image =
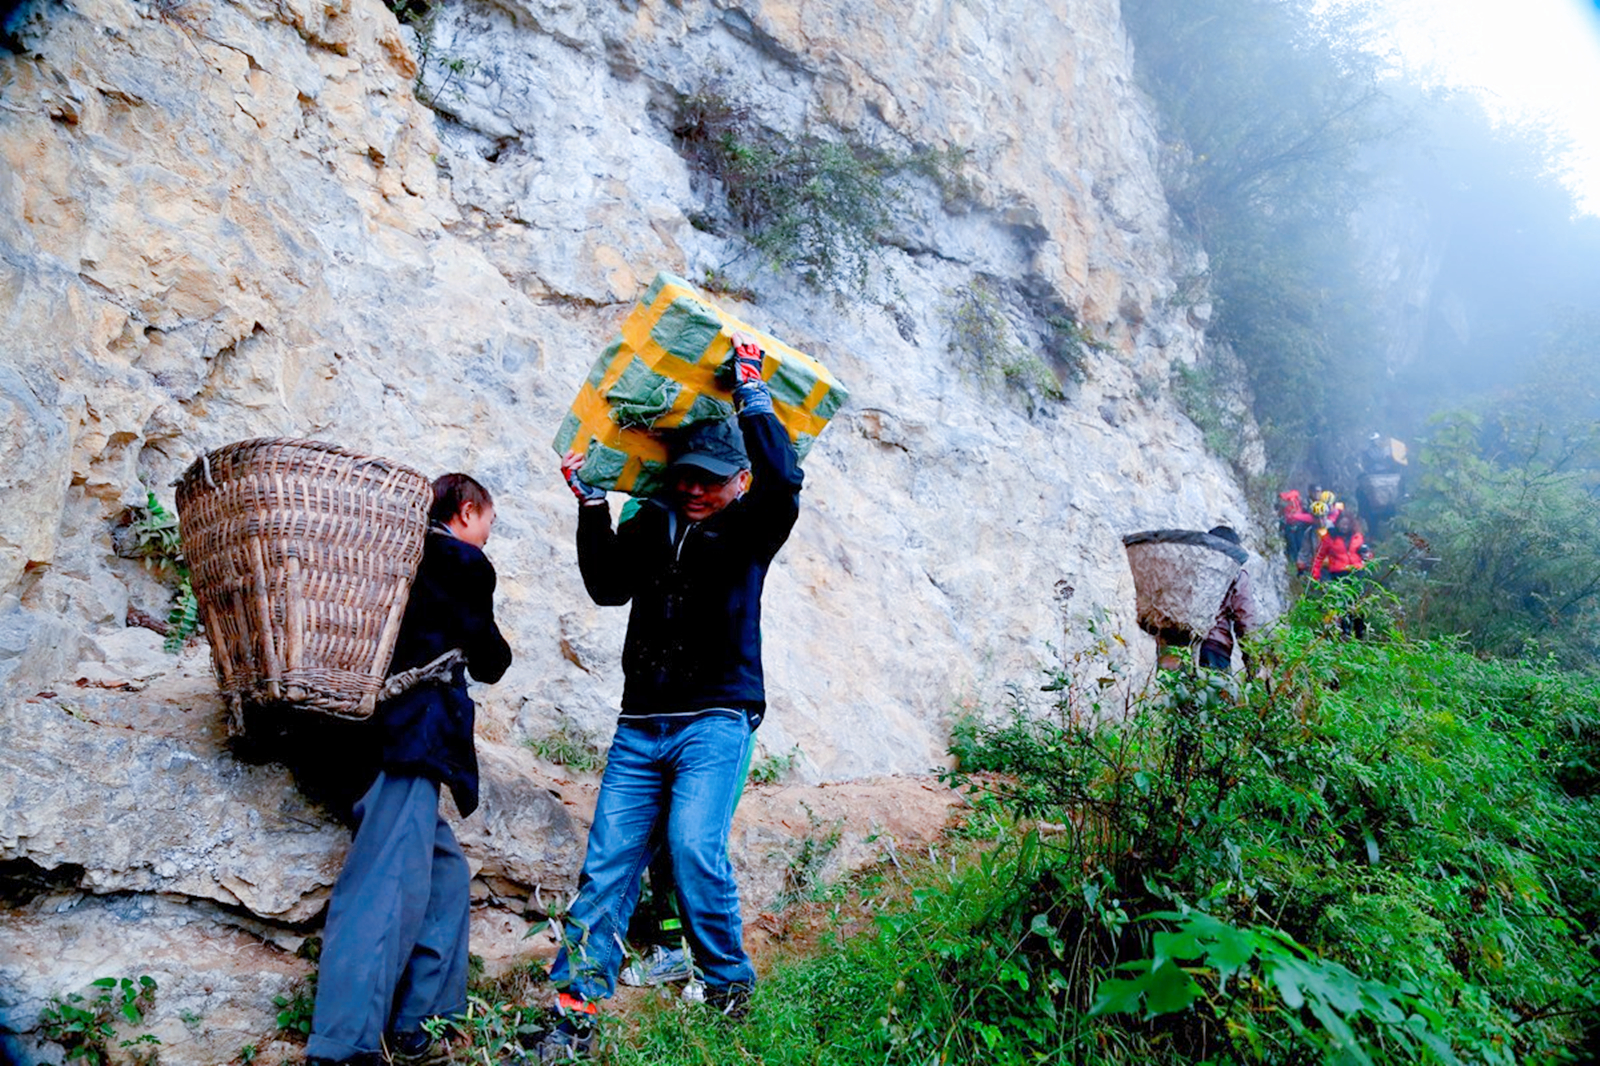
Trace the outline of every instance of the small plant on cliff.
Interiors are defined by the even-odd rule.
[[[775,909],[781,910],[797,903],[816,901],[829,898],[840,886],[830,883],[824,876],[827,864],[842,842],[843,818],[826,823],[807,805],[802,803],[808,818],[807,831],[790,857],[784,876],[784,886],[774,904]]]
[[[989,382],[1011,384],[1057,400],[1065,398],[1061,383],[1043,359],[1016,339],[998,294],[990,283],[981,278],[947,291],[942,316],[949,332],[948,346],[951,353],[964,360]]]
[[[193,589],[189,567],[182,553],[178,516],[160,503],[154,492],[147,490],[146,505],[127,509],[126,523],[114,537],[118,555],[139,560],[148,568],[170,578],[173,590],[171,607],[166,620],[164,648],[174,655],[198,629],[198,602]]]
[[[526,1062],[527,1054],[524,1045],[533,1043],[544,1031],[542,1013],[538,1009],[475,991],[469,991],[466,1012],[447,1018],[430,1018],[423,1021],[423,1027],[441,1046],[447,1062],[483,1063]]]
[[[1110,345],[1098,339],[1073,313],[1063,313],[1047,316],[1046,323],[1050,331],[1047,343],[1052,355],[1066,367],[1073,380],[1081,383],[1086,379],[1089,360],[1093,355],[1110,351]]]
[[[895,179],[916,173],[933,178],[947,197],[967,188],[961,176],[965,152],[950,149],[903,153],[807,132],[795,138],[760,126],[745,107],[709,90],[681,99],[673,129],[683,156],[720,184],[731,222],[772,268],[793,271],[817,291],[866,293],[875,269],[884,270],[883,250],[904,192]]]
[[[795,745],[788,752],[777,754],[770,754],[752,763],[748,773],[748,782],[755,784],[772,784],[781,780],[794,770],[799,763],[801,752],[799,745]]]
[[[277,1010],[276,1023],[281,1031],[296,1034],[302,1037],[309,1036],[316,993],[317,973],[312,972],[293,986],[288,993],[275,996],[272,1001]]]
[[[605,764],[605,758],[593,736],[570,720],[564,719],[557,730],[537,737],[529,737],[524,743],[536,756],[548,762],[567,767],[575,772],[588,773],[599,771]]]
[[[457,83],[473,75],[478,69],[475,62],[464,57],[445,53],[440,46],[437,36],[437,14],[431,11],[426,17],[413,24],[417,34],[417,74],[413,84],[413,90],[419,102],[437,110],[442,101],[464,99],[464,93]],[[430,70],[433,74],[436,84],[429,84]]]
[[[39,1017],[44,1038],[65,1048],[67,1062],[81,1061],[96,1066],[110,1061],[110,1043],[118,1036],[118,1019],[132,1026],[142,1025],[146,1012],[153,1006],[157,989],[156,981],[146,974],[135,978],[102,977],[92,982],[84,994],[76,993],[54,997]],[[153,1034],[143,1033],[118,1042],[118,1048],[130,1049],[134,1062],[147,1064],[156,1062],[156,1047],[161,1042]]]
[[[1238,468],[1242,468],[1242,449],[1245,438],[1248,413],[1242,403],[1236,408],[1230,405],[1229,392],[1242,392],[1243,382],[1229,380],[1226,372],[1217,363],[1209,361],[1191,366],[1176,363],[1174,369],[1173,394],[1183,411],[1200,430],[1207,450]]]

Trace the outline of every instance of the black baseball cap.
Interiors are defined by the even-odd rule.
[[[745,449],[742,432],[731,420],[701,423],[690,430],[678,441],[669,470],[678,471],[687,468],[696,468],[719,478],[727,478],[751,466]]]

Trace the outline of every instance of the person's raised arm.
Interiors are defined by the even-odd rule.
[[[578,472],[584,460],[582,454],[570,452],[563,457],[561,468],[565,481],[579,503],[579,518],[577,530],[577,549],[580,571],[587,591],[597,605],[614,606],[627,603],[632,597],[632,568],[626,565],[619,547],[619,531],[613,529],[605,491],[582,480]]]
[[[751,462],[752,486],[747,494],[746,503],[762,536],[767,555],[775,554],[790,532],[798,515],[803,476],[794,447],[785,429],[774,413],[770,391],[762,376],[765,354],[750,334],[739,332],[733,336],[735,383],[733,395],[739,423]]]

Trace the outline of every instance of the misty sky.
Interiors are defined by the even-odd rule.
[[[1575,142],[1572,156],[1566,162],[1568,181],[1588,213],[1600,214],[1600,0],[1378,0],[1395,21],[1393,42],[1409,76],[1428,83],[1486,90],[1493,115],[1511,119],[1541,115],[1551,117]]]

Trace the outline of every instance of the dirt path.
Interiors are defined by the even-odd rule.
[[[777,952],[796,950],[795,938],[803,936],[804,911],[780,913],[784,904],[819,894],[850,873],[927,850],[965,803],[963,797],[931,775],[910,775],[814,785],[782,784],[749,786],[735,816],[730,845],[743,899],[746,945],[761,972]],[[532,922],[497,907],[475,909],[472,933],[473,951],[485,959],[487,973],[494,977],[532,959],[552,960],[556,945],[548,935],[523,938]],[[552,780],[569,810],[586,826],[592,817],[598,784],[590,780]],[[629,997],[656,994],[643,989],[626,993],[617,1004],[625,1009]]]

